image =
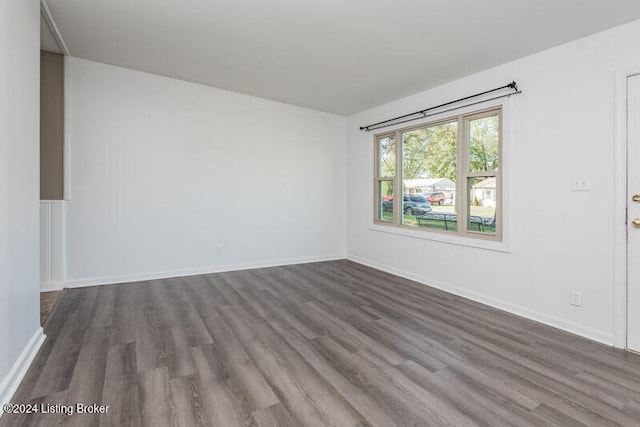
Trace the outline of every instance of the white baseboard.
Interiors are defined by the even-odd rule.
[[[62,290],[64,286],[64,282],[62,281],[54,281],[50,282],[41,282],[40,287],[40,292],[46,292],[53,291]]]
[[[188,269],[129,275],[66,280],[64,284],[65,288],[72,288],[111,284],[126,283],[197,275],[209,274],[232,271],[271,267],[298,264],[346,259],[346,255],[342,254],[320,256],[282,259],[264,262],[234,264],[204,267],[195,269]]]
[[[578,324],[504,301],[496,298],[490,297],[462,288],[443,283],[429,278],[355,256],[349,255],[346,259],[374,268],[438,289],[523,317],[532,320],[596,341],[603,344],[613,346],[614,340],[613,335],[605,332],[588,328]]]
[[[2,380],[0,384],[0,406],[8,403],[13,396],[29,367],[39,350],[46,337],[43,332],[42,327],[38,327],[36,331],[6,376]],[[0,416],[2,416],[3,411],[0,410]]]

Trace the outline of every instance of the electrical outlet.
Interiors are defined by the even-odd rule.
[[[582,294],[581,292],[577,290],[573,290],[571,293],[570,301],[571,305],[579,307],[583,306],[582,305]]]
[[[224,249],[223,245],[216,245],[215,249],[216,255],[223,255],[224,251]]]
[[[586,191],[590,190],[590,183],[588,178],[584,177],[572,177],[571,180],[571,190],[574,191]]]

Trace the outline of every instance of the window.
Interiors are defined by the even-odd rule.
[[[379,224],[498,241],[502,240],[501,183],[502,109],[499,107],[386,133],[375,136],[375,199],[374,222]]]

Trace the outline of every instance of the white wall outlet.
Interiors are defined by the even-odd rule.
[[[582,305],[582,294],[580,291],[576,290],[572,290],[570,300],[571,305],[579,307],[583,306]]]
[[[574,191],[586,191],[590,190],[590,183],[588,178],[584,177],[572,177],[571,180],[571,190]]]
[[[216,255],[223,255],[224,251],[224,249],[223,245],[216,245],[215,250]]]

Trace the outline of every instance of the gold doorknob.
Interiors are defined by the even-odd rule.
[[[636,219],[632,220],[632,225],[637,228],[640,228],[640,218],[634,218]]]
[[[640,203],[640,194],[636,194],[632,196],[632,201],[638,203]]]

